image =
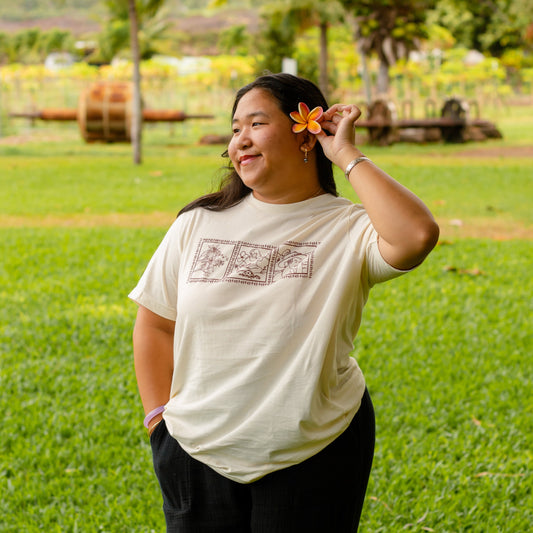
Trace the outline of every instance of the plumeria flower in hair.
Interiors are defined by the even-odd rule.
[[[323,109],[320,105],[310,111],[308,106],[303,102],[298,102],[298,111],[294,111],[290,113],[290,118],[297,123],[292,126],[292,131],[295,133],[299,133],[305,131],[306,129],[313,134],[319,134],[322,130],[321,126],[317,121],[323,116]]]

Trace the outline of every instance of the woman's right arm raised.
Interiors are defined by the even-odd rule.
[[[138,387],[145,414],[160,406],[164,405],[169,401],[173,370],[173,346],[175,322],[157,315],[143,306],[139,306],[133,333],[133,345],[135,369]],[[149,429],[162,419],[163,415],[159,414],[151,420]]]

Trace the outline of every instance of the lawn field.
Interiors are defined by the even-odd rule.
[[[186,130],[171,138],[163,128],[146,132],[143,166],[133,166],[128,145],[83,145],[75,129],[42,127],[21,138],[0,139],[0,238],[3,246],[0,267],[0,408],[4,417],[0,432],[0,532],[164,532],[164,522],[133,372],[131,334],[136,308],[127,297],[165,231],[185,203],[215,186],[223,147],[196,145],[198,129]],[[533,523],[533,425],[532,302],[533,172],[531,110],[513,111],[502,123],[504,140],[457,146],[430,145],[424,146],[398,145],[387,148],[365,147],[365,152],[427,202],[442,226],[441,241],[424,264],[411,274],[373,288],[354,353],[364,371],[375,406],[377,421],[376,454],[360,532],[529,532]],[[340,193],[356,201],[339,171],[337,175]]]

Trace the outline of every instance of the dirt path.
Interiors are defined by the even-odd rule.
[[[56,227],[67,228],[89,228],[104,227],[127,228],[159,228],[163,230],[169,227],[176,217],[176,213],[164,212],[155,212],[153,213],[129,214],[114,213],[101,215],[89,214],[30,216],[16,216],[0,215],[0,228],[10,228],[37,227],[50,228]],[[441,240],[447,240],[461,238],[488,238],[498,240],[507,240],[518,239],[533,240],[533,227],[527,227],[515,222],[508,222],[489,219],[439,219],[438,221],[441,231]]]
[[[75,214],[69,215],[19,216],[0,215],[0,227],[6,228],[7,227],[19,228],[24,227],[41,227],[45,228],[60,227],[85,228],[102,227],[140,228],[159,227],[164,228],[170,226],[178,213],[153,212],[155,213],[127,214],[116,213],[106,214]]]
[[[454,158],[455,157],[493,158],[514,158],[518,157],[533,158],[533,146],[500,146],[488,145],[485,147],[467,148],[463,150],[453,153]]]

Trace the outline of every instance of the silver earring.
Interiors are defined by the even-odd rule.
[[[309,150],[305,149],[304,158],[304,163],[307,163],[308,161],[308,151]]]

